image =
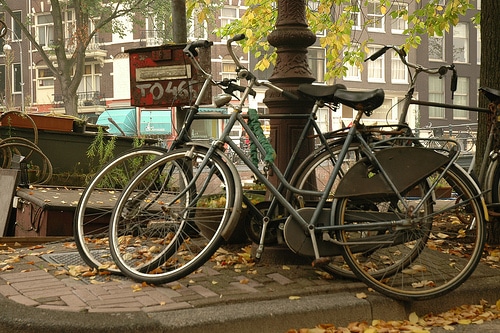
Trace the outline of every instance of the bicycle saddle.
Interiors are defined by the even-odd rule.
[[[337,101],[344,105],[351,107],[356,110],[361,110],[367,113],[374,110],[383,104],[385,93],[383,89],[377,88],[379,89],[364,91],[350,91],[343,89],[339,89],[336,91],[334,96]]]
[[[483,93],[484,93],[490,102],[495,102],[500,100],[500,91],[492,88],[486,87],[481,87],[478,90]]]
[[[337,102],[334,96],[335,92],[339,89],[347,89],[345,85],[341,84],[328,85],[306,84],[299,84],[298,91],[304,94],[316,99],[320,98],[327,102]]]

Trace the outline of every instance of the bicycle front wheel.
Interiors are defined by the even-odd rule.
[[[114,273],[120,272],[112,260],[109,248],[108,236],[109,224],[112,211],[121,192],[134,175],[145,165],[161,155],[166,154],[168,150],[158,147],[139,147],[127,151],[118,156],[95,174],[83,191],[75,211],[73,223],[73,232],[78,252],[86,264],[93,268],[107,270]]]
[[[235,174],[217,154],[207,157],[206,150],[187,147],[175,150],[153,162],[138,173],[128,185],[120,197],[112,216],[110,226],[110,247],[112,256],[116,264],[123,273],[135,280],[155,284],[165,283],[179,279],[193,272],[206,262],[219,247],[223,241],[229,237],[228,232],[231,228],[230,223],[236,222],[241,210],[241,203],[235,190]]]
[[[336,223],[343,225],[359,225],[362,231],[344,230],[337,232],[337,239],[345,244],[342,248],[344,257],[353,272],[369,286],[387,296],[402,300],[422,300],[440,296],[460,286],[472,273],[482,256],[485,239],[485,209],[477,188],[470,177],[459,166],[453,165],[448,169],[442,167],[423,182],[406,193],[402,193],[403,201],[393,195],[353,198],[340,198],[336,203]],[[424,196],[428,191],[424,188],[438,180],[440,186],[434,190],[432,201]],[[390,221],[395,227],[382,227],[373,223]],[[359,237],[363,233],[372,233],[372,237]],[[386,266],[392,269],[385,270]]]

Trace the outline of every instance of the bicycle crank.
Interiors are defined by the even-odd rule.
[[[300,255],[308,257],[315,257],[312,241],[309,233],[304,230],[299,223],[291,216],[289,216],[284,226],[283,232],[285,241],[289,248],[294,252]],[[340,247],[330,242],[326,242],[321,240],[323,238],[318,235],[317,240],[318,249],[321,257],[326,257],[330,256],[341,255]],[[323,209],[319,218],[318,225],[330,225],[331,209]],[[316,208],[308,207],[297,209],[298,213],[303,217],[305,221],[310,221]]]

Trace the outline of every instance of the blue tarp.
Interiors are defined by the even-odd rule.
[[[142,110],[140,117],[140,135],[168,135],[172,133],[172,115],[171,110]]]
[[[172,132],[172,114],[171,110],[141,110],[139,127],[140,133],[137,133],[137,114],[135,108],[127,108],[125,109],[113,109],[107,110],[100,115],[97,121],[98,125],[108,126],[108,131],[110,134],[117,135],[134,136],[139,134],[144,135],[170,135]]]
[[[110,134],[119,135],[133,136],[137,134],[137,129],[136,112],[135,108],[129,108],[125,109],[112,109],[104,111],[99,117],[97,121],[97,125],[107,126],[109,127],[108,131]],[[119,130],[121,129],[124,133]]]

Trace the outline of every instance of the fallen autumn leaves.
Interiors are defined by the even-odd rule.
[[[411,314],[407,320],[392,321],[374,320],[370,322],[352,322],[344,327],[337,327],[332,324],[320,324],[313,328],[290,329],[287,333],[349,333],[354,332],[358,333],[429,332],[435,327],[440,327],[452,331],[458,325],[477,325],[500,318],[500,301],[492,306],[484,301],[477,305],[464,305],[440,314],[429,314],[419,317],[416,313]],[[222,248],[211,258],[212,268],[218,270],[228,269],[247,274],[249,278],[243,278],[238,281],[242,284],[248,284],[250,276],[259,274],[259,269],[251,255],[251,246],[242,248]],[[68,275],[75,279],[86,279],[93,283],[107,283],[95,280],[95,276],[108,275],[103,281],[113,281],[114,277],[104,270],[95,270],[83,265],[66,266],[62,265],[49,264],[48,271],[55,275]],[[23,248],[17,249],[4,246],[0,248],[0,254],[6,255],[4,260],[0,262],[0,271],[7,271],[13,269],[24,256],[38,256],[52,252],[41,244],[30,248]],[[493,268],[499,268],[500,258],[500,249],[496,247],[486,247],[482,262]],[[330,279],[335,278],[322,271],[316,271],[318,279]],[[150,286],[143,284],[135,284],[131,286],[134,292]],[[70,250],[75,250],[73,242],[67,242],[62,245]],[[355,294],[359,298],[370,298],[370,292]],[[292,301],[300,299],[300,296],[292,295],[288,298]],[[285,265],[280,268],[284,271],[291,269]],[[178,286],[174,284],[170,287],[175,290]],[[24,260],[24,264],[29,263]]]
[[[370,323],[364,322],[354,322],[350,323],[345,327],[337,327],[332,324],[321,324],[313,328],[291,329],[286,333],[394,333],[401,332],[424,333],[430,333],[433,327],[442,327],[446,330],[453,331],[456,325],[477,325],[496,319],[500,319],[500,300],[493,305],[489,305],[486,301],[482,301],[480,305],[463,305],[437,315],[430,314],[420,317],[416,314],[412,313],[407,320],[399,321],[392,321],[374,320]]]

